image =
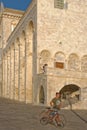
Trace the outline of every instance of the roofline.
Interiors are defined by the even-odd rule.
[[[25,11],[13,9],[11,8],[4,8],[3,14],[5,12],[17,14],[22,14],[20,15],[24,14]]]

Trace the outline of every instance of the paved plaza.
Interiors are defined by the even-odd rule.
[[[54,126],[50,124],[49,124],[45,126],[41,125],[39,119],[40,121],[40,116],[39,118],[40,113],[44,107],[40,106],[31,105],[29,104],[21,103],[14,101],[9,100],[1,98],[0,99],[0,130],[55,130],[60,129],[62,128],[57,128]],[[61,129],[66,130],[87,130],[87,110],[73,110],[75,111],[65,110],[64,109],[60,111],[62,112],[60,113],[63,113],[66,119],[66,124],[64,128]]]

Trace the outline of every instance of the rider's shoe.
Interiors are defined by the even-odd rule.
[[[59,121],[58,126],[63,127],[64,127],[64,125],[61,121],[61,124]]]

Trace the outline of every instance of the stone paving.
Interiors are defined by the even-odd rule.
[[[41,110],[45,108],[41,106],[36,106],[29,104],[21,103],[14,101],[13,101],[6,99],[0,98],[0,130],[55,130],[59,129],[59,130],[62,128],[57,128],[54,126],[49,124],[45,126],[41,125],[39,120],[40,120],[39,116],[41,111],[43,111]],[[66,119],[66,124],[64,128],[62,129],[65,130],[87,130],[87,110],[74,110],[76,111],[64,110],[65,109],[61,110],[61,113],[64,114],[64,115]]]

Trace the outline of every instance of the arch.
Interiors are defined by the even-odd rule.
[[[54,60],[65,61],[65,54],[63,52],[59,51],[60,52],[56,52],[54,58],[56,59]]]
[[[17,24],[17,21],[16,20],[12,20],[11,23],[11,30],[12,32],[15,28]]]
[[[60,91],[62,100],[63,99],[72,98],[72,99],[76,99],[76,101],[80,100],[80,87],[74,84],[67,84],[69,85],[65,85]]]
[[[28,32],[32,35],[34,30],[34,24],[32,20],[31,20],[28,25],[28,30],[29,28]]]
[[[19,48],[20,45],[20,41],[19,37],[17,37],[16,42],[16,43],[18,46]]]
[[[43,86],[40,86],[39,95],[39,103],[40,103],[44,104],[45,98],[44,90]]]
[[[87,72],[87,55],[84,55],[81,59],[81,71],[86,72]]]
[[[42,50],[40,54],[41,57],[46,59],[47,57],[47,60],[50,56],[50,52],[47,50]]]
[[[54,59],[54,66],[57,68],[63,69],[65,65],[64,66],[65,62],[65,56],[63,52],[56,52]]]
[[[33,46],[34,34],[34,25],[33,21],[30,21],[27,27],[27,37],[28,35],[27,39],[29,40],[29,46],[28,44],[30,52],[32,55],[34,44]]]
[[[25,40],[25,36],[26,34],[24,30],[23,30],[21,34],[21,38],[19,38],[23,41],[22,43],[22,45]]]
[[[68,62],[68,69],[71,70],[79,70],[80,65],[79,64],[80,60],[79,62],[79,58],[77,54],[73,53],[69,55]]]
[[[34,39],[34,25],[33,21],[30,21],[27,27],[28,27],[27,30],[27,37],[28,35],[27,39],[29,40],[29,49],[32,54],[33,50],[33,46],[34,47],[33,43]]]
[[[19,38],[18,36],[16,40],[17,42],[18,44],[19,42]]]
[[[50,64],[51,52],[50,54],[49,50],[42,50],[40,54],[40,72],[42,70],[44,65],[48,65],[47,66]]]

